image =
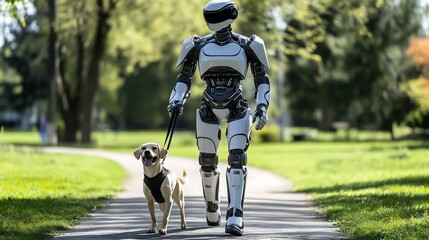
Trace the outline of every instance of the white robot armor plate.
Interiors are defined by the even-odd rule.
[[[176,67],[180,66],[183,62],[185,58],[191,49],[195,46],[194,41],[195,37],[196,38],[198,37],[195,35],[190,37],[189,37],[183,41],[183,42],[180,54],[178,60],[176,64]]]
[[[250,47],[253,51],[261,63],[268,69],[269,69],[269,65],[266,52],[264,41],[256,35],[254,35],[251,37],[252,41]]]
[[[235,70],[240,73],[243,78],[246,76],[248,64],[246,55],[244,51],[238,44],[234,43],[229,43],[225,45],[221,46],[213,43],[207,43],[201,50],[199,58],[199,63],[200,75],[203,76],[205,72],[214,67],[229,67]]]

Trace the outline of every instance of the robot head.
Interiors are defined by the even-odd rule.
[[[204,8],[203,13],[206,23],[209,29],[216,32],[228,26],[234,22],[238,15],[238,11],[235,3],[231,0],[210,0]]]

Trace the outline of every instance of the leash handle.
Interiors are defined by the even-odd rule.
[[[179,114],[178,111],[174,111],[170,119],[170,121],[166,136],[163,147],[164,148],[168,151],[170,147],[171,142],[172,140],[175,127],[177,119]],[[166,143],[168,142],[168,144]],[[167,144],[167,147],[166,145]]]

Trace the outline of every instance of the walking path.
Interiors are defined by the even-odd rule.
[[[142,191],[143,175],[141,162],[136,160],[132,154],[114,153],[100,150],[57,147],[44,148],[46,152],[81,154],[108,158],[114,160],[124,167],[130,175],[124,186],[125,190],[112,199],[108,200],[108,205],[91,214],[73,228],[56,237],[56,239],[79,240],[108,239],[208,239],[224,239],[237,238],[224,233],[224,215],[220,227],[207,227],[205,217],[205,206],[202,194],[201,180],[199,172],[199,165],[197,161],[178,157],[168,156],[164,166],[180,175],[185,168],[188,173],[188,181],[185,187],[185,210],[188,229],[184,230],[180,229],[180,221],[178,209],[174,204],[169,223],[167,236],[145,233],[150,226],[150,218]],[[338,233],[333,224],[323,219],[315,209],[308,195],[291,191],[291,183],[269,172],[249,167],[244,206],[244,213],[245,229],[243,239],[346,239],[344,235]],[[220,192],[222,214],[226,212],[227,193],[225,175],[226,165],[220,164],[221,175]],[[158,222],[161,222],[161,213],[156,205]]]

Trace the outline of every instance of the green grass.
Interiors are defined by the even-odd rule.
[[[51,237],[59,231],[70,227],[89,212],[102,205],[105,199],[114,195],[119,190],[126,175],[123,169],[117,164],[110,160],[94,157],[54,154],[47,154],[34,151],[26,151],[15,148],[0,147],[1,154],[0,163],[0,239],[45,239]]]
[[[325,211],[327,218],[333,221],[339,226],[341,231],[348,234],[354,239],[429,239],[429,141],[400,141],[396,142],[380,141],[352,142],[316,142],[276,143],[268,144],[260,143],[257,137],[248,150],[248,163],[253,166],[268,169],[293,181],[295,190],[310,193],[318,206]],[[141,132],[98,133],[94,135],[96,142],[95,147],[113,151],[131,152],[142,143],[152,141],[163,143],[165,136],[165,132],[150,132]],[[176,132],[170,151],[170,155],[185,156],[197,159],[198,155],[193,132]],[[224,136],[219,151],[220,159],[225,161],[227,157],[226,143]]]
[[[311,193],[319,207],[325,211],[327,218],[336,222],[342,231],[352,236],[353,239],[429,239],[429,142],[371,142],[367,143],[320,143],[278,144],[258,144],[251,146],[248,153],[250,164],[271,170],[293,181],[295,190]]]

